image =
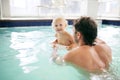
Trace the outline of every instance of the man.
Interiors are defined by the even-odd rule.
[[[112,59],[111,54],[111,50],[109,46],[103,41],[97,38],[97,26],[94,20],[93,20],[89,17],[81,17],[74,25],[74,37],[75,41],[78,46],[71,50],[63,57],[64,61],[69,62],[88,71],[92,72],[101,71],[109,67],[109,63],[110,63]],[[57,61],[57,56],[56,59]]]

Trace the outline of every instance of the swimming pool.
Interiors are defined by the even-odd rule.
[[[42,26],[34,27],[36,26],[30,27],[18,27],[4,28],[0,28],[0,80],[120,80],[119,73],[120,75],[120,68],[119,70],[120,62],[120,58],[119,54],[120,50],[120,27],[118,26],[109,26],[103,25],[99,27],[99,32],[98,34],[100,38],[105,40],[112,49],[113,53],[113,61],[111,64],[109,71],[106,72],[102,74],[94,74],[90,73],[90,74],[82,70],[76,68],[72,66],[66,65],[58,65],[50,61],[50,57],[52,53],[52,49],[50,44],[54,39],[54,30],[49,26]],[[70,26],[66,29],[72,34],[72,27]],[[59,51],[63,54],[64,54],[68,51],[64,50]]]

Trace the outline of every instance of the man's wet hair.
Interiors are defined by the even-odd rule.
[[[93,18],[87,17],[81,17],[81,18],[74,21],[73,24],[74,22],[75,31],[80,32],[82,34],[84,43],[86,44],[84,45],[88,45],[92,46],[95,44],[93,44],[97,36],[97,25],[95,21],[96,20],[91,19]]]

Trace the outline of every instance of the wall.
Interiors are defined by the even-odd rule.
[[[10,15],[10,6],[9,8],[10,4],[9,1],[11,0],[1,0],[2,6],[2,17],[9,17]]]
[[[93,18],[97,18],[98,6],[98,1],[96,0],[88,0],[87,5],[87,15],[93,17]]]
[[[2,11],[1,13],[2,8],[1,4],[1,0],[0,1],[0,20],[2,17]]]
[[[119,19],[120,17],[120,5],[119,6]],[[119,0],[118,4],[120,4],[120,1],[120,0]]]

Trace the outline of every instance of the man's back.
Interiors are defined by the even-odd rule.
[[[109,65],[109,63],[111,60],[111,55],[110,51],[111,51],[108,46],[107,46],[104,44],[101,45],[100,43],[99,45],[91,46],[86,46],[88,45],[81,46],[79,47],[74,49],[67,54],[64,58],[66,61],[71,62],[74,64],[87,70],[90,71],[94,72],[95,71],[99,71],[105,68]]]
[[[112,60],[112,56],[110,47],[105,44],[98,44],[100,45],[96,45],[95,48],[96,51],[100,58],[104,63],[106,68],[109,66],[109,62],[113,61]]]

